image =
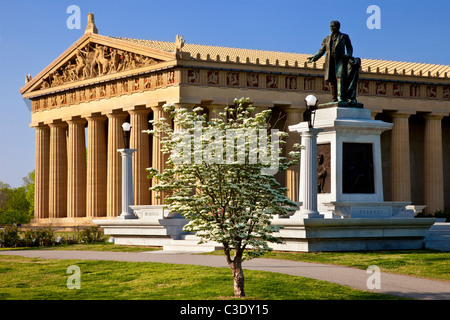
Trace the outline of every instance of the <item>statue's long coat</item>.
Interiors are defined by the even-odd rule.
[[[347,34],[339,33],[336,40],[335,45],[336,67],[336,78],[346,77],[347,73],[347,60],[345,56],[346,54],[351,57],[353,54],[353,48],[349,37]],[[330,63],[331,41],[331,35],[325,38],[322,43],[321,47],[316,55],[314,55],[314,61],[318,60],[321,57],[327,52],[326,59],[324,68],[325,70],[325,81],[333,80],[335,75],[330,75]]]

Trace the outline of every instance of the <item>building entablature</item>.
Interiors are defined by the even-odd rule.
[[[40,112],[89,103],[108,99],[118,105],[127,100],[142,104],[150,103],[157,104],[161,101],[201,103],[200,98],[190,98],[204,93],[204,88],[225,88],[237,90],[225,90],[227,97],[222,96],[212,103],[223,103],[241,95],[253,97],[262,96],[259,103],[267,103],[269,107],[279,104],[299,106],[304,99],[298,95],[314,93],[320,96],[329,94],[330,89],[323,76],[323,58],[312,64],[306,62],[308,55],[302,54],[242,49],[186,44],[177,36],[175,43],[169,42],[110,37],[87,33],[33,79],[28,78],[26,84],[21,90],[23,97],[32,100],[32,116]],[[378,98],[389,99],[390,110],[403,109],[428,112],[435,110],[446,113],[450,99],[449,66],[363,59],[357,94],[363,102]],[[78,111],[84,108],[65,112],[69,117],[81,115]],[[101,108],[92,112],[105,112]],[[33,124],[42,122],[32,119]],[[271,101],[270,95],[274,95],[275,100]],[[215,100],[210,97],[204,97],[208,100]]]

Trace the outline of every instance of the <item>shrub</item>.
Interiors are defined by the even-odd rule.
[[[1,229],[0,236],[0,242],[1,246],[6,247],[15,247],[18,243],[20,239],[19,234],[19,230],[17,226],[18,225],[10,225],[4,227],[2,231]]]
[[[53,230],[49,227],[44,227],[46,228],[38,229],[37,232],[37,237],[40,246],[50,246],[54,245],[55,241]]]
[[[104,242],[105,240],[103,231],[97,226],[91,226],[83,229],[80,233],[80,242],[87,243],[91,243]]]
[[[32,247],[39,246],[39,241],[37,237],[37,233],[35,230],[31,229],[26,229],[24,232],[23,236],[24,244],[27,247]]]
[[[434,218],[445,218],[446,220],[446,222],[450,222],[450,210],[439,210],[437,211],[436,211],[434,216],[436,217]]]
[[[52,229],[50,227],[47,227],[43,228],[39,228],[34,230],[32,229],[26,229],[23,234],[23,246],[29,247],[44,246],[51,246],[55,244],[54,234]]]

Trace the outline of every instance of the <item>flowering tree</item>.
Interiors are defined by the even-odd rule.
[[[179,212],[189,221],[184,229],[195,233],[203,242],[214,241],[223,245],[225,256],[234,278],[234,293],[236,297],[244,297],[244,276],[242,266],[244,260],[260,256],[270,249],[267,242],[280,243],[282,240],[272,235],[281,228],[270,223],[274,215],[287,215],[297,205],[285,196],[286,188],[281,187],[273,175],[278,171],[285,171],[290,166],[298,163],[300,152],[294,150],[290,154],[291,160],[281,156],[281,150],[278,145],[287,134],[283,132],[269,133],[268,119],[270,115],[270,109],[253,115],[254,109],[249,103],[248,99],[236,99],[234,104],[208,121],[201,107],[193,110],[177,109],[171,105],[165,105],[164,110],[172,117],[175,130],[167,119],[153,120],[153,129],[148,132],[160,137],[163,152],[169,155],[166,168],[162,173],[150,167],[149,178],[157,180],[157,185],[150,189],[166,194],[165,202],[173,212]]]

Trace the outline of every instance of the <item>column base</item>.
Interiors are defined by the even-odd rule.
[[[302,209],[297,211],[289,218],[306,219],[315,219],[315,218],[319,219],[323,219],[324,217],[324,215],[319,213],[320,212],[306,209]]]
[[[117,219],[139,219],[139,217],[138,216],[134,214],[130,214],[126,212],[122,213],[119,217],[118,215]]]

